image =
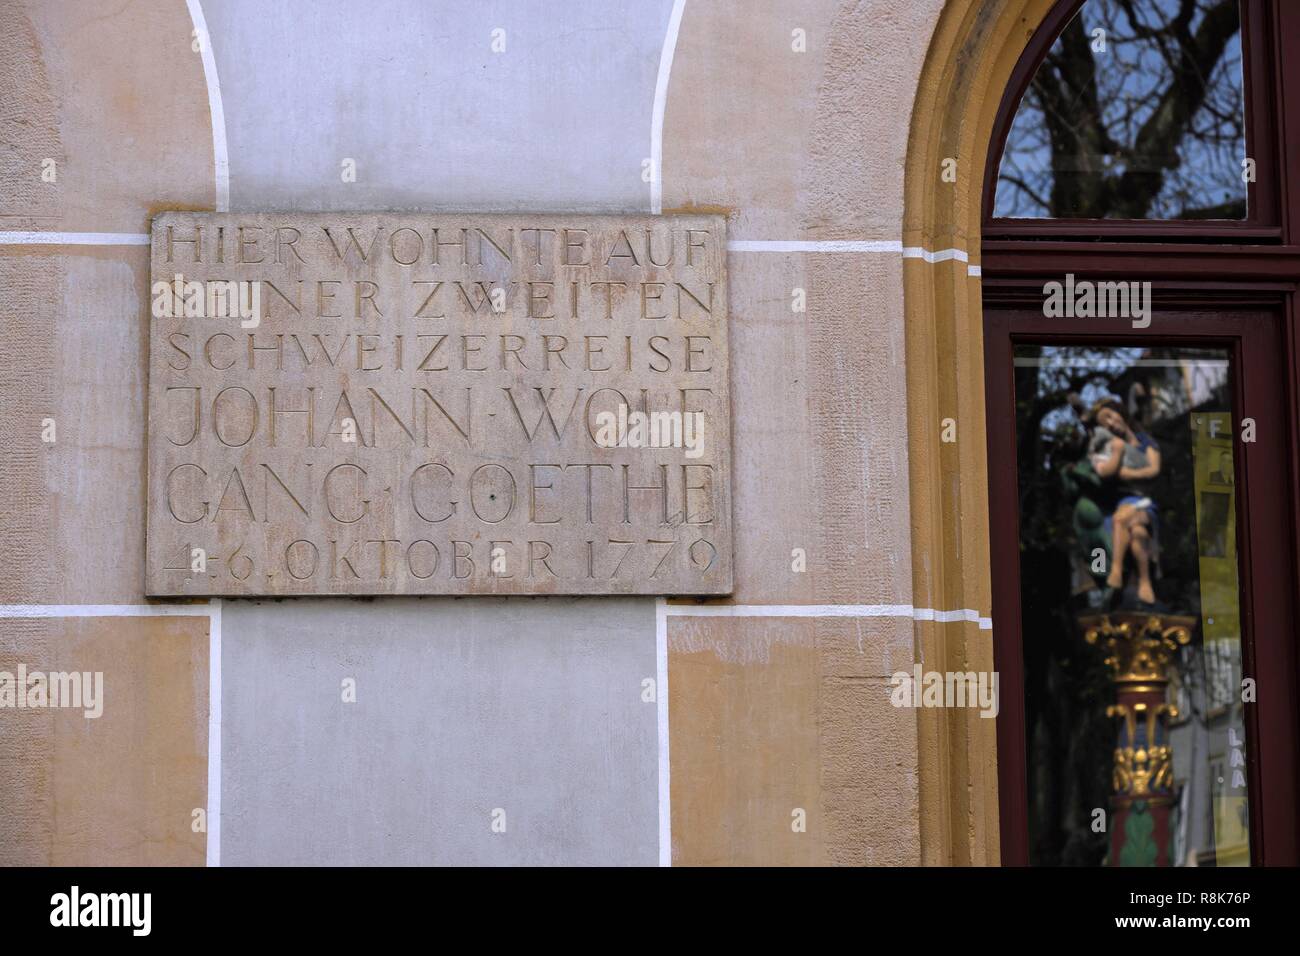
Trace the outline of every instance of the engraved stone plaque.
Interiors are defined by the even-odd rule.
[[[606,594],[724,595],[732,590],[731,454],[725,221],[715,216],[405,214],[223,214],[170,212],[153,219],[148,448],[147,590],[151,595]]]

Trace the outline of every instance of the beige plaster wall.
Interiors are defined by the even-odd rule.
[[[737,243],[869,242],[867,252],[742,245],[730,254],[736,588],[724,617],[678,603],[666,609],[668,732],[656,745],[621,754],[630,780],[653,781],[656,758],[671,780],[659,855],[676,864],[886,864],[996,861],[996,794],[991,722],[892,709],[887,676],[913,662],[988,665],[989,631],[969,622],[938,623],[844,613],[847,605],[989,610],[983,524],[982,375],[977,340],[979,287],[962,260],[933,263],[904,255],[901,245],[963,249],[975,263],[982,119],[996,107],[1001,81],[1046,4],[1004,0],[685,0],[667,75],[662,136],[662,211],[716,211],[728,215],[730,238]],[[0,605],[142,604],[147,246],[0,244]],[[160,209],[214,207],[213,116],[185,2],[135,0],[91,13],[71,0],[0,0],[0,231],[147,233],[149,215]],[[0,661],[115,667],[118,709],[92,730],[29,714],[25,724],[0,715],[0,818],[8,862],[203,862],[202,841],[177,814],[206,804],[206,618],[0,618]],[[571,62],[635,108],[606,124],[618,146],[592,155],[629,157],[626,166],[592,173],[591,208],[649,209],[639,157],[650,155],[656,75],[675,3],[658,0],[651,35],[618,35]],[[240,76],[227,87],[236,209],[340,189],[286,173],[293,155],[252,96],[258,77]],[[464,193],[545,206],[549,185],[514,160],[497,169],[445,169],[448,192],[421,191],[428,177],[401,175],[360,195],[449,210]],[[387,87],[378,75],[343,82],[370,90],[364,116],[347,97],[317,107],[345,128],[415,98],[447,137],[482,137],[486,118],[442,115],[435,91]],[[560,106],[536,83],[511,135],[534,149],[551,149],[560,134],[565,161],[585,155],[571,116],[559,134],[546,117]],[[224,33],[221,0],[208,0],[219,57],[284,27],[279,15],[262,30],[241,14]],[[940,156],[973,159],[958,189],[942,194],[929,183]],[[952,407],[971,425],[961,449],[940,453],[934,430]],[[294,48],[275,68],[311,72],[310,51]],[[438,168],[436,143],[396,169]],[[34,172],[46,156],[58,161],[58,184],[42,183]],[[56,417],[60,440],[47,447],[36,422]],[[463,52],[464,78],[481,69],[477,45]],[[275,144],[267,164],[247,152],[247,142]],[[310,157],[336,180],[336,157]],[[793,30],[804,30],[806,53],[791,50]],[[794,809],[806,811],[806,831],[790,828]],[[242,63],[255,74],[270,62],[254,55]],[[792,570],[793,550],[806,553],[806,571]],[[790,309],[797,289],[807,296],[806,312]],[[447,8],[459,31],[471,15]],[[336,15],[366,19],[338,0]]]

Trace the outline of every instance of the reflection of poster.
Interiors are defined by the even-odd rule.
[[[1230,521],[1232,497],[1230,493],[1204,491],[1200,493],[1198,508],[1198,525],[1199,553],[1201,557],[1226,558],[1228,554],[1228,528]]]
[[[1230,447],[1227,451],[1220,450],[1212,454],[1213,466],[1207,477],[1207,482],[1212,485],[1230,485],[1234,484],[1231,451]]]
[[[1214,804],[1216,847],[1215,866],[1249,866],[1248,810],[1246,796],[1216,797]]]
[[[1202,619],[1202,633],[1207,644],[1219,640],[1240,641],[1235,515],[1235,488],[1232,482],[1233,468],[1232,423],[1228,412],[1197,412],[1190,416],[1194,439],[1194,461]]]
[[[1249,865],[1248,817],[1245,774],[1245,749],[1241,728],[1239,691],[1241,676],[1239,593],[1236,553],[1235,494],[1232,421],[1228,412],[1201,412],[1190,415],[1194,441],[1194,474],[1201,595],[1201,618],[1206,682],[1207,730],[1223,749],[1211,766],[1210,782],[1216,865]]]

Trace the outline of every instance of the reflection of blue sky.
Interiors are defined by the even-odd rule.
[[[1194,117],[1178,149],[1181,165],[1167,173],[1162,189],[1148,211],[1147,218],[1177,218],[1185,211],[1245,199],[1246,191],[1241,165],[1245,155],[1241,38],[1239,31],[1228,43],[1209,79],[1206,100]],[[1171,71],[1157,39],[1136,36],[1117,0],[1089,0],[1078,13],[1091,44],[1096,29],[1106,30],[1106,51],[1094,52],[1097,92],[1106,131],[1115,142],[1132,147],[1142,126],[1151,118],[1161,93],[1170,85]],[[1052,214],[1043,200],[1050,197],[1054,174],[1048,132],[1041,104],[1032,86],[1021,103],[1006,144],[994,211],[998,217],[1044,217]],[[1179,0],[1133,0],[1131,5],[1142,25],[1169,23],[1180,6]],[[1126,167],[1121,157],[1101,156],[1084,160],[1087,168],[1103,170],[1106,178],[1122,176]],[[1196,0],[1196,10],[1189,28],[1193,35],[1214,0]],[[1177,55],[1178,45],[1167,35],[1163,36],[1168,55]],[[1051,69],[1051,58],[1062,50],[1058,39],[1042,69]],[[1008,175],[1021,179],[1033,193],[1007,180]]]
[[[1017,367],[1035,367],[1038,374],[1037,395],[1065,394],[1082,376],[1087,379],[1077,390],[1086,407],[1104,398],[1124,399],[1114,391],[1116,380],[1135,367],[1149,368],[1160,384],[1160,418],[1184,413],[1210,400],[1228,381],[1230,365],[1223,352],[1217,350],[1153,349],[1142,347],[1045,346],[1032,351],[1037,354],[1019,353],[1015,359]],[[1078,423],[1077,413],[1067,404],[1063,403],[1045,414],[1041,421],[1042,432],[1046,435],[1074,429]]]
[[[1090,379],[1078,392],[1087,407],[1104,398],[1117,396],[1111,390],[1111,382],[1125,372],[1133,363],[1141,358],[1144,348],[1106,348],[1044,347],[1034,361],[1038,364],[1038,391],[1040,395],[1066,392],[1070,387],[1071,380],[1087,369]],[[1041,425],[1044,435],[1075,427],[1078,415],[1067,403],[1048,412],[1042,419]],[[1017,364],[1027,364],[1022,360],[1017,358]]]

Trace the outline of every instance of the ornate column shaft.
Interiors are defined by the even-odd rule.
[[[1175,707],[1167,702],[1169,668],[1179,648],[1189,643],[1196,618],[1136,612],[1118,612],[1106,615],[1079,618],[1087,642],[1103,650],[1115,689],[1116,702],[1107,708],[1107,716],[1120,719],[1113,766],[1111,804],[1108,825],[1110,836],[1109,863],[1113,866],[1169,866],[1169,816],[1176,797],[1173,787],[1173,756],[1168,737],[1168,721],[1178,715]]]

